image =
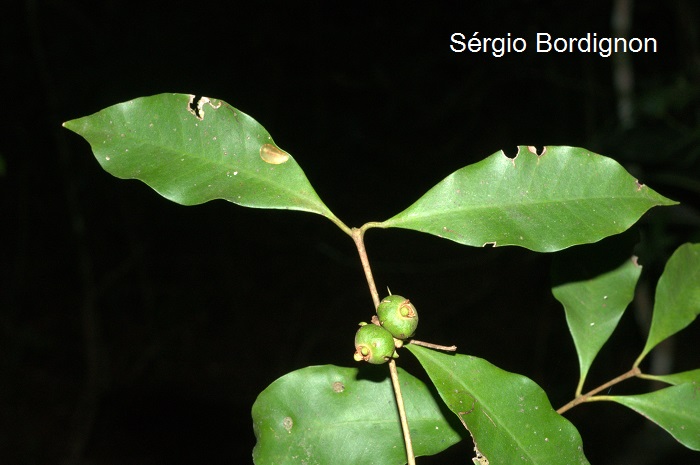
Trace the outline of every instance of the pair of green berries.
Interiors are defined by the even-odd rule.
[[[379,324],[360,323],[360,328],[355,335],[355,343],[356,351],[353,358],[357,361],[366,361],[372,364],[379,364],[386,363],[389,359],[398,357],[396,349],[401,347],[404,340],[414,335],[418,322],[418,316],[415,308],[408,299],[398,295],[390,295],[382,300],[377,309],[377,319]]]

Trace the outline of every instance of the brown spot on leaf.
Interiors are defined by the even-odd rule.
[[[343,383],[338,381],[332,384],[332,388],[334,392],[339,393],[343,392],[345,389],[345,387]]]
[[[289,158],[289,154],[283,151],[277,147],[271,144],[263,144],[260,149],[260,155],[261,159],[267,163],[272,164],[281,164],[286,162]]]

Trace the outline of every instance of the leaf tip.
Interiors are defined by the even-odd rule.
[[[642,183],[637,179],[635,179],[636,192],[645,191],[649,195],[658,196],[659,198],[657,205],[670,206],[680,204],[676,201],[665,197],[650,189],[646,184]]]
[[[61,124],[62,127],[76,133],[79,133],[76,129],[77,125],[76,123],[77,119],[66,121]]]

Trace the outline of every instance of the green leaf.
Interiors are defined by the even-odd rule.
[[[428,233],[467,245],[478,246],[518,245],[536,251],[551,252],[578,244],[590,243],[626,230],[650,208],[659,205],[672,205],[676,203],[640,184],[615,161],[580,148],[550,146],[539,157],[533,148],[521,146],[516,158],[512,159],[498,152],[475,164],[467,166],[453,173],[436,185],[406,210],[376,226],[406,228]]]
[[[637,366],[641,361],[657,344],[686,327],[693,322],[700,312],[700,244],[694,244],[686,243],[678,248],[668,261],[657,285],[651,327],[645,347],[634,365]]]
[[[589,464],[583,453],[580,435],[571,423],[553,410],[543,390],[528,378],[502,370],[482,359],[465,355],[449,355],[408,343],[407,348],[415,355],[430,377],[448,408],[462,420],[474,439],[475,445],[491,464],[517,464],[556,465]]]
[[[686,447],[695,450],[700,450],[700,385],[696,382],[690,382],[658,390],[647,394],[624,396],[604,396],[604,398],[624,405],[634,410],[660,426]]]
[[[678,385],[684,383],[695,383],[700,386],[700,369],[696,369],[683,372],[676,373],[664,375],[643,375],[643,378],[647,379],[651,379],[664,382],[675,385]]]
[[[407,463],[405,447],[394,395],[385,365],[360,369],[331,366],[308,367],[288,374],[275,381],[260,394],[252,408],[255,433],[257,440],[253,453],[254,462],[258,465],[308,464],[363,465],[368,464],[397,465]],[[419,456],[435,454],[462,440],[460,434],[446,419],[436,398],[420,380],[399,369],[399,376],[415,453]],[[381,373],[380,381],[371,378],[367,373]]]
[[[594,359],[604,344],[612,334],[625,310],[634,297],[634,290],[642,269],[633,257],[614,270],[588,280],[569,283],[557,286],[552,289],[553,295],[565,307],[566,319],[576,347],[580,368],[580,379],[576,394],[580,394],[587,374]]]
[[[294,158],[277,147],[269,134],[257,121],[222,101],[203,97],[197,101],[190,94],[161,94],[137,99],[109,107],[93,115],[66,122],[64,126],[84,137],[90,144],[97,159],[104,169],[118,178],[142,180],[164,197],[183,205],[194,205],[217,199],[223,199],[246,207],[303,210],[336,219],[318,196]]]

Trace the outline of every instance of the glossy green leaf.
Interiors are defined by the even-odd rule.
[[[407,460],[401,427],[387,367],[383,365],[362,370],[332,366],[307,367],[288,374],[275,381],[260,394],[252,408],[255,434],[257,441],[253,454],[254,462],[258,465],[308,464],[335,465],[405,464]],[[460,441],[461,437],[446,418],[437,399],[420,380],[399,369],[399,377],[405,402],[415,455],[433,455]],[[383,373],[380,381],[362,376],[362,373]]]
[[[84,137],[90,144],[95,156],[104,169],[118,178],[142,180],[164,197],[184,205],[194,205],[217,199],[223,199],[247,207],[301,210],[335,218],[318,196],[294,158],[277,147],[269,134],[257,121],[222,101],[204,97],[197,101],[189,94],[160,94],[154,96],[139,98],[112,106],[92,115],[66,122],[64,126]]]
[[[462,420],[470,432],[479,451],[492,464],[522,464],[555,465],[589,464],[583,452],[580,435],[571,423],[553,410],[545,393],[537,384],[523,376],[507,372],[482,359],[470,356],[446,354],[408,343],[407,348],[415,355],[430,377],[448,408]]]
[[[700,313],[700,244],[693,244],[687,243],[678,248],[668,261],[657,285],[651,326],[646,344],[635,365],[639,364],[644,357],[660,342],[689,325]]]
[[[659,205],[671,205],[675,203],[638,182],[615,161],[580,148],[548,146],[539,157],[533,148],[522,146],[513,160],[500,151],[484,160],[456,171],[435,186],[407,209],[377,226],[406,228],[428,233],[467,245],[478,246],[518,245],[536,251],[551,252],[578,244],[590,243],[626,230],[650,208]]]
[[[605,399],[622,404],[636,411],[660,426],[668,432],[677,440],[688,448],[695,450],[700,450],[700,385],[696,382],[689,382],[655,391],[647,394],[624,396],[605,396]]]
[[[645,375],[644,377],[646,378],[664,382],[675,385],[678,385],[684,383],[695,383],[700,387],[700,369],[696,369],[683,372],[676,373],[664,375]]]
[[[634,297],[634,290],[642,269],[633,257],[614,270],[588,280],[569,283],[557,286],[552,289],[553,295],[564,307],[570,332],[573,338],[578,356],[580,368],[580,380],[576,393],[580,394],[586,376],[594,359],[604,344],[612,334],[625,310]]]

